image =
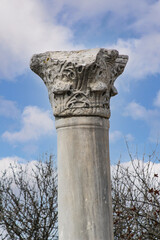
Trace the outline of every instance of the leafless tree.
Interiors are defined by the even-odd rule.
[[[155,152],[148,156],[147,163],[145,153],[142,161],[136,160],[132,156],[129,151],[131,162],[130,166],[128,166],[119,162],[114,168],[112,172],[112,196],[113,208],[114,230],[114,239],[117,240],[121,239],[130,240],[160,240],[160,177],[157,171],[155,170],[153,161],[154,161],[156,157]]]
[[[43,240],[58,239],[57,234],[57,175],[56,170],[53,166],[53,157],[50,155],[44,162],[40,161],[35,163],[32,169],[24,168],[21,164],[13,165],[11,167],[11,173],[13,174],[8,174],[9,170],[3,173],[3,175],[0,179],[0,230],[1,232],[0,239],[13,240]]]
[[[45,162],[40,161],[34,165],[30,172],[20,164],[18,165],[11,166],[12,174],[8,174],[8,169],[0,179],[0,220],[1,240],[54,240],[58,239],[57,229],[58,225],[57,214],[57,177],[56,170],[53,165],[53,161],[52,156],[49,156]],[[114,231],[114,240],[160,240],[160,178],[159,173],[155,170],[153,161],[157,160],[154,152],[150,155],[147,163],[146,164],[145,154],[142,161],[137,160],[138,156],[133,157],[129,152],[131,160],[130,166],[119,162],[116,166],[112,167],[112,195],[113,209]]]

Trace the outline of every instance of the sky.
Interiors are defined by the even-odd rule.
[[[160,0],[136,0],[132,1],[124,0],[83,0],[79,1],[71,0],[0,0],[0,167],[6,163],[14,161],[33,161],[45,153],[57,154],[57,138],[52,110],[49,102],[47,90],[42,80],[30,70],[29,63],[33,54],[48,51],[77,50],[81,49],[100,48],[117,49],[120,54],[126,54],[130,57],[124,72],[116,81],[115,85],[119,94],[111,99],[110,138],[110,150],[111,164],[115,164],[120,158],[122,162],[128,161],[129,157],[126,142],[127,141],[130,151],[133,155],[138,152],[140,157],[145,152],[146,154],[154,150],[160,138]]]

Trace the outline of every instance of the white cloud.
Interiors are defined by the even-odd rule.
[[[107,47],[111,48],[119,49],[120,54],[125,54],[129,55],[129,60],[126,67],[125,71],[123,75],[125,74],[127,81],[129,81],[144,79],[147,76],[156,74],[160,74],[160,44],[159,46],[160,38],[160,14],[158,14],[160,7],[160,0],[156,1],[142,1],[140,2],[134,1],[135,5],[131,6],[130,9],[126,8],[127,14],[132,19],[126,26],[129,31],[131,31],[133,36],[138,33],[138,37],[134,37],[126,39],[125,38],[117,40],[116,44],[113,44]],[[125,88],[126,81],[122,81],[121,83]],[[129,0],[127,4],[130,4]],[[136,10],[135,8],[136,5]],[[121,8],[120,11],[121,13]]]
[[[20,172],[20,166],[24,171],[24,172],[26,171],[28,179],[25,179],[31,181],[32,184],[34,180],[32,177],[33,170],[35,171],[37,170],[36,166],[38,163],[38,161],[34,160],[28,162],[24,159],[17,156],[9,156],[0,159],[0,178],[4,172],[6,172],[6,176],[9,177],[13,177],[13,173],[12,168],[13,166],[14,170],[15,173]],[[17,188],[17,187],[15,183],[12,183],[12,187],[16,194]]]
[[[154,101],[154,105],[157,107],[160,107],[160,90],[159,90],[156,97]]]
[[[134,138],[130,133],[126,135],[124,135],[121,131],[117,130],[116,130],[112,132],[110,132],[109,136],[110,142],[114,143],[115,142],[116,142],[121,139],[123,138],[127,140],[129,142],[134,140]]]
[[[115,142],[122,138],[123,136],[123,135],[120,131],[116,130],[112,132],[111,131],[109,138],[111,142]]]
[[[122,169],[122,172],[120,168],[119,173],[119,178],[121,173],[122,175],[123,173],[123,169],[127,170],[131,178],[133,178],[135,185],[137,180],[137,184],[139,184],[139,181],[140,179],[133,177],[139,173],[141,173],[141,171],[145,173],[148,178],[149,175],[150,182],[152,179],[152,183],[154,183],[156,187],[159,183],[160,177],[160,163],[156,163],[149,161],[145,162],[139,159],[134,159],[133,162],[129,161],[130,162],[124,162],[120,164],[120,165]],[[115,173],[116,174],[117,169],[117,165],[111,165],[111,174],[113,177]],[[158,174],[158,177],[154,177],[154,174]],[[136,173],[135,169],[137,169],[138,173],[137,173]]]
[[[133,1],[123,0],[120,1],[116,0],[87,0],[81,0],[81,2],[73,0],[60,0],[58,1],[59,7],[59,11],[61,11],[64,18],[67,19],[70,13],[72,12],[72,16],[71,14],[70,17],[72,21],[76,21],[80,19],[87,18],[87,19],[99,16],[105,13],[111,13],[115,14],[115,17],[121,19],[125,19],[131,16],[138,17],[145,12],[146,12],[150,4],[148,3],[144,0],[139,1],[137,0]],[[53,0],[53,4],[55,4],[55,1]],[[67,9],[67,11],[64,10]],[[138,4],[138,9],[137,7]]]
[[[4,172],[6,170],[8,170],[10,174],[9,168],[11,164],[15,164],[15,163],[23,161],[23,159],[16,156],[12,156],[14,157],[9,157],[1,158],[0,161],[0,177],[3,171]]]
[[[40,0],[1,0],[0,3],[0,53],[1,51],[0,60],[0,77],[3,78],[3,77],[12,79],[15,76],[24,72],[26,68],[29,69],[29,61],[32,55],[35,53],[43,52],[49,50],[57,50],[70,49],[74,48],[71,42],[73,36],[71,30],[68,28],[58,24],[55,19],[51,19],[48,13],[47,8],[42,2],[44,2]],[[54,13],[54,8],[52,10]]]
[[[54,125],[53,121],[50,116],[49,111],[44,111],[35,106],[27,106],[24,110],[21,118],[22,126],[20,130],[19,131],[11,132],[7,132],[9,131],[4,132],[2,136],[3,138],[4,139],[12,143],[19,142],[26,142],[32,140],[37,140],[41,137],[46,135],[50,135],[53,134],[54,130]]]
[[[36,160],[26,161],[26,159],[21,158],[17,156],[6,156],[8,157],[0,158],[0,178],[5,171],[8,178],[9,177],[13,177],[13,174],[12,167],[14,168],[14,172],[17,173],[17,172],[21,172],[21,167],[23,171],[27,173],[26,175],[24,173],[24,178],[25,176],[29,179],[25,179],[27,180],[31,180],[31,182],[29,183],[33,184],[34,180],[35,180],[33,176],[34,176],[34,172],[35,174],[38,170],[36,166],[39,165],[39,162],[42,162],[42,165],[45,166],[45,162],[46,158],[43,158],[39,160]],[[13,183],[12,187],[15,188],[16,188],[16,185]]]
[[[125,137],[125,138],[127,142],[131,142],[134,141],[134,138],[132,134],[127,134]]]
[[[121,39],[115,44],[115,48],[119,49],[122,54],[129,53],[130,59],[126,70],[131,78],[142,78],[149,74],[160,73],[160,64],[159,57],[160,53],[159,40],[160,42],[159,23],[160,14],[157,14],[160,5],[160,1],[156,1],[137,0],[133,1],[123,0],[99,0],[82,0],[80,4],[79,1],[69,0],[49,1],[43,0],[0,0],[0,49],[1,53],[0,58],[1,63],[0,68],[0,78],[10,78],[11,79],[17,75],[23,73],[27,69],[29,69],[29,60],[33,54],[50,50],[69,50],[78,48],[82,48],[85,46],[75,46],[73,43],[73,33],[69,27],[66,27],[68,21],[76,23],[80,19],[85,20],[89,18],[98,20],[98,16],[103,16],[112,13],[111,17],[107,20],[110,22],[110,20],[115,27],[122,21],[126,24],[128,29],[132,28],[133,32],[139,29],[141,34],[148,25],[148,30],[143,37],[125,40]],[[65,26],[58,24],[56,18],[61,20]]]
[[[145,122],[146,122],[150,129],[150,135],[149,137],[150,141],[157,142],[157,140],[160,140],[160,113],[159,109],[147,109],[143,106],[138,103],[134,102],[129,103],[126,107],[124,113],[125,116],[130,116],[132,119],[137,120],[141,120]]]
[[[140,15],[136,22],[133,25],[132,23],[132,28],[136,31],[142,33],[149,33],[159,31],[160,23],[160,13],[159,15],[160,7],[160,1],[158,0],[154,1],[151,1],[151,3],[146,5],[148,5],[148,6],[143,13],[143,15]]]
[[[1,95],[0,98],[0,115],[5,117],[14,118],[18,118],[20,113],[17,107],[17,106],[16,102],[4,99]]]
[[[148,115],[148,113],[146,109],[141,105],[133,101],[129,103],[126,107],[124,113],[125,116],[130,116],[134,119],[136,119],[134,120],[140,119],[144,120],[147,119]]]
[[[131,80],[130,81],[134,79],[142,79],[148,75],[160,73],[160,57],[159,59],[160,53],[160,44],[159,46],[160,38],[160,32],[159,32],[148,35],[146,35],[140,38],[128,39],[127,40],[119,39],[115,45],[110,46],[110,48],[114,48],[118,50],[119,50],[120,54],[126,54],[129,56],[129,60],[127,64],[127,66],[125,70],[125,74],[127,77],[127,82],[129,78]]]
[[[12,171],[10,167],[13,166],[17,166],[15,165],[20,164],[23,168],[27,168],[26,167],[31,170],[32,169],[34,168],[36,162],[37,164],[37,161],[35,160],[31,160],[33,161],[28,162],[24,159],[17,156],[7,156],[9,157],[0,158],[0,178],[4,172],[5,171],[7,171],[7,176],[8,176],[12,175]],[[15,169],[16,171],[16,168]]]
[[[133,165],[132,164],[131,161],[126,162],[122,162],[121,165],[124,168],[126,168],[130,171],[128,172],[133,172],[134,170],[133,166],[134,165],[137,166],[138,166],[139,164],[140,168],[144,169],[142,168],[147,168],[148,164],[150,164],[150,169],[152,169],[152,173],[154,174],[155,173],[159,173],[160,175],[160,163],[146,162],[143,161],[139,159],[138,161],[138,159],[134,159],[133,161]],[[112,168],[115,169],[116,165],[112,165]]]

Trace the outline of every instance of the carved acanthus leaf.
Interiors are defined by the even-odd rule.
[[[117,50],[98,49],[93,49],[89,50],[74,51],[68,52],[67,51],[61,52],[48,52],[41,54],[33,55],[30,66],[32,70],[42,78],[48,89],[50,101],[52,105],[54,114],[56,116],[61,116],[92,115],[110,118],[110,97],[116,95],[117,91],[114,85],[116,78],[123,72],[128,60],[128,56],[119,54]]]

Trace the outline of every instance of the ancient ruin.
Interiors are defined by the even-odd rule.
[[[91,50],[71,51],[60,51],[37,54],[32,57],[30,66],[32,70],[42,78],[48,90],[50,102],[52,106],[58,137],[58,182],[59,240],[113,240],[112,202],[111,201],[110,164],[109,151],[109,129],[110,107],[110,98],[118,93],[114,85],[116,78],[123,72],[129,57],[125,55],[119,55],[118,50],[98,49],[89,49]]]

